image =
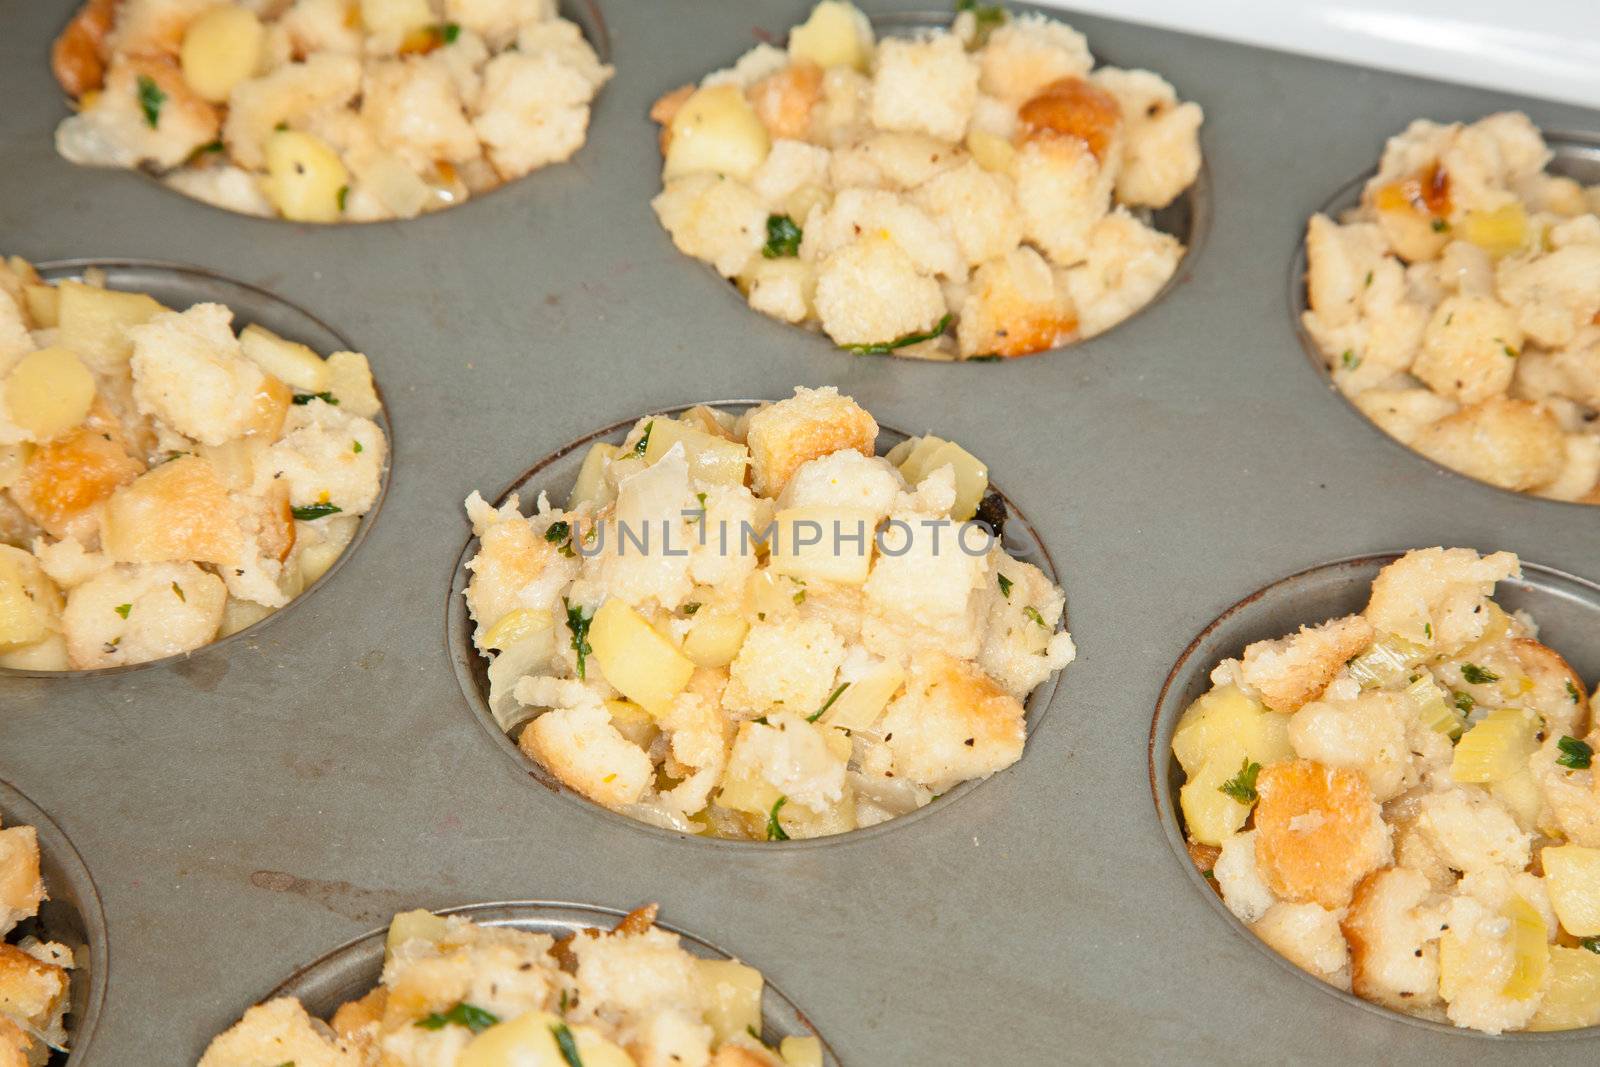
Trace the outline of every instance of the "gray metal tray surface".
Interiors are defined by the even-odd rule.
[[[369,354],[389,406],[395,454],[387,499],[366,540],[319,590],[242,639],[171,665],[101,677],[0,677],[0,776],[28,793],[73,839],[102,894],[111,966],[94,1040],[75,1065],[190,1064],[209,1038],[295,971],[404,909],[536,898],[622,908],[659,900],[663,918],[758,966],[797,1003],[846,1065],[1284,1060],[1301,1064],[1495,1057],[1497,1062],[1592,1063],[1600,1049],[1595,1032],[1555,1040],[1445,1032],[1358,1007],[1286,972],[1223,917],[1168,844],[1169,821],[1152,802],[1147,743],[1163,684],[1187,645],[1226,607],[1281,578],[1331,561],[1435,543],[1508,549],[1557,572],[1600,579],[1600,512],[1503,493],[1449,473],[1389,441],[1331,390],[1300,349],[1288,278],[1307,216],[1374,161],[1384,139],[1420,115],[1449,121],[1518,106],[1546,129],[1600,132],[1595,112],[1068,14],[1105,62],[1156,69],[1205,108],[1210,230],[1164,298],[1115,330],[1065,351],[1001,364],[934,364],[853,356],[748,309],[732,288],[674,249],[649,210],[660,168],[649,102],[803,18],[808,0],[606,0],[614,78],[597,100],[588,144],[576,157],[458,208],[410,222],[315,228],[231,215],[185,199],[138,175],[77,169],[54,155],[50,133],[66,111],[45,60],[69,2],[11,3],[0,41],[0,248],[41,261],[78,257],[182,262],[263,288],[313,315]],[[782,397],[796,385],[837,384],[887,425],[955,438],[978,454],[1037,529],[1064,582],[1080,658],[1065,673],[1019,765],[889,833],[846,835],[807,849],[726,848],[650,832],[550,793],[499,751],[460,693],[447,644],[447,592],[469,530],[460,503],[472,488],[493,494],[561,444],[642,413],[718,397]],[[1594,665],[1596,629],[1587,627],[1562,652]],[[915,0],[879,0],[869,10],[915,9]],[[1328,600],[1309,597],[1304,617],[1321,618]]]

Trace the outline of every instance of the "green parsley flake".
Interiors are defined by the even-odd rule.
[[[845,690],[849,687],[850,683],[846,682],[839,685],[816,712],[807,717],[807,722],[814,723],[835,703]]]
[[[139,75],[137,79],[137,93],[138,103],[148,126],[153,129],[158,127],[162,107],[168,96],[149,75]]]
[[[1569,679],[1565,684],[1566,691],[1572,703],[1579,703],[1581,698],[1578,688]]]
[[[570,1067],[583,1067],[583,1063],[575,1040],[567,1024],[563,1022],[551,1024],[550,1029],[565,1063]]]
[[[565,521],[558,521],[551,524],[545,532],[544,539],[549,543],[559,545],[561,554],[568,557],[574,556],[575,552],[571,544],[571,533],[570,524]]]
[[[952,319],[952,315],[947,313],[931,330],[925,333],[917,333],[909,334],[891,342],[884,342],[842,346],[845,350],[858,355],[886,355],[898,349],[937,338],[944,334]]]
[[[129,617],[132,606],[131,602],[115,606],[114,611],[125,620]]]
[[[787,796],[780,796],[774,803],[769,813],[766,830],[767,840],[789,840],[789,836],[782,827],[778,818],[780,810],[787,802]]]
[[[775,215],[768,215],[766,222],[767,239],[762,251],[763,258],[770,259],[797,257],[802,239],[802,230],[789,215]]]
[[[1364,287],[1370,287],[1374,278],[1374,272],[1370,270],[1365,274]]]
[[[1519,353],[1509,345],[1503,346],[1503,350],[1506,356],[1513,359],[1518,358]]]
[[[1449,228],[1449,224],[1444,218],[1434,218],[1431,224],[1433,231],[1437,233],[1441,233],[1446,232]]]
[[[806,595],[806,591],[802,589],[793,594],[792,600],[796,605],[800,605],[804,603]]]
[[[1358,368],[1362,362],[1360,358],[1355,355],[1352,349],[1345,349],[1341,356],[1341,362],[1344,368],[1352,371]]]
[[[1425,623],[1425,636],[1431,641],[1433,637],[1431,622],[1429,623]]]
[[[352,449],[353,453],[358,454],[362,453],[364,449],[363,445],[358,441],[352,441]]]
[[[436,1031],[442,1029],[447,1025],[457,1025],[468,1029],[476,1035],[501,1021],[496,1015],[463,1001],[443,1013],[435,1012],[416,1021],[414,1025],[419,1028]]]
[[[1041,627],[1048,628],[1046,623],[1040,612],[1032,606],[1024,606],[1023,611],[1024,615]]]
[[[1252,762],[1246,756],[1238,774],[1218,787],[1219,791],[1231,797],[1240,803],[1249,806],[1254,805],[1258,799],[1256,784],[1261,767],[1260,763]]]
[[[340,401],[330,392],[325,391],[313,394],[297,394],[293,396],[292,403],[301,406],[307,405],[313,400],[319,400],[336,407]]]
[[[455,43],[459,36],[461,31],[460,24],[453,22],[447,22],[442,25],[440,36],[443,42],[448,45]]]
[[[1473,709],[1475,705],[1475,701],[1472,696],[1463,692],[1453,692],[1453,702],[1455,707],[1464,714],[1470,713]]]
[[[1009,599],[1010,593],[1014,583],[1004,575],[997,575],[997,582],[1003,597]]]
[[[1579,940],[1579,947],[1596,954],[1600,954],[1600,937],[1590,937]]]
[[[685,615],[693,616],[703,605],[698,602],[690,602],[684,604],[681,609]]]
[[[292,508],[291,511],[294,518],[301,521],[314,521],[342,512],[341,508],[330,503],[318,503],[309,506]]]
[[[1471,663],[1466,663],[1461,668],[1462,677],[1467,683],[1477,685],[1491,683],[1499,680],[1499,676],[1491,671]]]
[[[1593,747],[1584,741],[1570,736],[1562,736],[1556,744],[1562,754],[1555,760],[1560,766],[1575,770],[1589,769],[1592,765],[1593,757]]]
[[[647,451],[650,438],[654,423],[653,420],[646,424],[645,428],[641,436],[631,450],[633,455],[643,457]]]
[[[341,214],[346,211],[348,196],[350,189],[350,185],[346,184],[340,187],[336,194],[336,200],[338,209]]]
[[[182,587],[175,581],[171,583],[171,588],[175,595],[182,601],[186,603],[186,596]]]
[[[586,656],[593,651],[588,641],[588,634],[593,615],[585,615],[581,606],[574,606],[564,597],[563,604],[566,610],[568,628],[571,633],[571,646],[577,655],[576,671],[580,680],[586,680]]]
[[[978,3],[978,0],[957,0],[956,9],[957,13],[970,12],[974,15],[975,29],[975,47],[982,47],[987,43],[991,33],[1006,22],[1009,16],[1004,7],[1000,5],[987,5]]]

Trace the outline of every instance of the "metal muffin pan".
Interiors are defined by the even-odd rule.
[[[606,810],[566,786],[518,748],[519,726],[511,735],[501,729],[489,707],[488,663],[473,644],[474,626],[463,596],[471,576],[465,565],[479,553],[479,539],[470,535],[450,586],[447,610],[447,648],[466,703],[475,718],[501,750],[538,785],[578,804]],[[498,509],[512,493],[519,493],[523,514],[531,514],[541,491],[558,507],[567,499],[589,447],[596,442],[621,443],[638,419],[630,418],[569,443],[538,462],[491,501]],[[997,485],[990,485],[1006,507],[1000,526],[1004,548],[1014,557],[1037,565],[1052,582],[1060,583],[1061,579],[1036,530]],[[842,835],[777,842],[755,842],[721,838],[689,837],[616,814],[631,826],[688,842],[704,842],[710,847],[770,849],[810,848],[841,841]],[[930,815],[982,785],[982,779],[956,785],[922,808],[873,827],[852,831],[849,836],[883,833]],[[1048,710],[1059,678],[1059,673],[1043,681],[1025,701],[1027,731],[1031,736]],[[913,435],[881,425],[877,444],[881,454]],[[752,406],[750,401],[711,401],[708,406],[737,414]],[[692,404],[672,409],[639,414],[677,415]]]
[[[326,586],[287,616],[214,655],[108,678],[0,678],[0,770],[68,828],[101,887],[116,964],[87,1066],[191,1063],[209,1038],[298,967],[407,908],[538,897],[622,908],[657,899],[666,917],[753,963],[796,1001],[845,1064],[1238,1061],[1263,1054],[1301,1064],[1497,1056],[1497,1063],[1592,1063],[1600,1040],[1500,1040],[1435,1031],[1345,1004],[1286,974],[1197,893],[1150,801],[1147,743],[1151,711],[1182,649],[1228,605],[1287,574],[1354,556],[1434,544],[1505,548],[1559,572],[1600,579],[1594,514],[1469,482],[1391,444],[1333,392],[1300,352],[1287,280],[1307,216],[1376,158],[1384,139],[1418,116],[1460,120],[1519,106],[1543,128],[1600,133],[1600,113],[1067,14],[1107,61],[1157,70],[1203,107],[1213,223],[1167,296],[1114,331],[1063,352],[1000,364],[936,365],[854,356],[750,310],[731,288],[674,249],[647,206],[660,185],[650,101],[804,18],[807,0],[608,0],[615,79],[598,98],[588,145],[574,158],[460,207],[409,222],[315,229],[214,211],[133,176],[77,169],[54,156],[50,133],[65,110],[44,59],[69,3],[20,5],[0,36],[1,247],[41,261],[73,256],[186,262],[267,289],[330,324],[372,359],[398,433],[384,518]],[[462,705],[440,608],[467,531],[460,503],[471,490],[504,486],[552,448],[623,419],[710,397],[782,397],[795,385],[837,384],[887,425],[951,436],[977,453],[1038,530],[1061,574],[1080,651],[1016,767],[893,833],[846,836],[822,850],[713,849],[668,839],[534,788]],[[924,6],[885,0],[874,12]]]
[[[35,916],[21,923],[6,939],[12,942],[29,935],[66,945],[73,953],[74,965],[69,974],[67,1029],[70,1054],[52,1053],[49,1066],[83,1062],[93,1036],[107,986],[108,952],[105,921],[98,890],[80,855],[60,827],[16,788],[0,780],[0,827],[33,826],[40,852],[40,873],[48,896]]]

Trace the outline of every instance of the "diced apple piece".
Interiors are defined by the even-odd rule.
[[[330,391],[330,372],[327,364],[308,346],[285,339],[256,323],[245,327],[238,336],[243,354],[269,375],[286,384],[298,394],[317,394]]]
[[[594,656],[608,681],[628,698],[658,717],[666,713],[674,697],[686,687],[695,665],[658,632],[636,611],[620,599],[610,598],[603,603],[592,619],[589,636]]]
[[[1504,206],[1488,211],[1473,210],[1466,213],[1460,224],[1460,234],[1466,240],[1482,248],[1496,258],[1518,251],[1527,244],[1529,233],[1528,221],[1524,207],[1520,202],[1513,201]]]
[[[743,93],[736,85],[724,83],[696,90],[669,123],[670,139],[663,175],[664,182],[689,174],[709,172],[747,181],[768,155],[770,144],[768,133]]]
[[[269,442],[276,440],[280,435],[293,399],[293,392],[287,384],[269,374],[264,376],[253,400],[251,416],[243,431],[245,435],[261,438]]]
[[[23,287],[24,298],[27,312],[36,328],[52,328],[59,326],[59,293],[53,285],[43,284],[28,284]]]
[[[381,412],[381,404],[376,391],[367,357],[360,353],[341,351],[330,354],[325,363],[328,372],[327,388],[339,402],[341,409],[347,413],[366,418],[374,418]]]
[[[306,544],[302,549],[299,559],[299,567],[304,583],[308,586],[321,578],[343,554],[359,526],[360,518],[355,516],[335,516],[317,522],[321,537],[318,541]]]
[[[874,41],[870,23],[854,5],[838,0],[823,0],[813,10],[806,22],[791,29],[788,44],[789,54],[796,59],[806,59],[824,68],[832,66],[848,66],[863,72],[867,72]]]
[[[239,632],[271,615],[274,609],[255,602],[229,597],[225,602],[222,621],[219,627],[218,640]]]
[[[1193,776],[1212,752],[1225,747],[1237,750],[1263,766],[1293,757],[1294,753],[1287,737],[1288,716],[1270,712],[1234,685],[1211,689],[1190,705],[1179,722],[1172,741],[1173,750],[1185,772]]]
[[[1519,826],[1528,830],[1536,829],[1539,814],[1543,806],[1542,790],[1529,767],[1525,766],[1508,777],[1491,783],[1488,787],[1490,794],[1510,812]]]
[[[992,133],[977,129],[971,129],[966,140],[966,146],[976,162],[985,170],[996,173],[1011,174],[1017,150],[1009,140]]]
[[[889,454],[890,461],[896,465],[909,485],[916,485],[927,472],[926,464],[929,457],[946,442],[942,438],[932,435],[912,438],[893,449]],[[906,450],[896,458],[896,453],[903,448]]]
[[[1242,828],[1251,809],[1220,790],[1221,786],[1240,773],[1247,760],[1244,749],[1231,740],[1212,749],[1199,769],[1180,790],[1180,805],[1190,838],[1202,844],[1220,846],[1227,837]]]
[[[268,197],[284,218],[295,221],[328,223],[336,221],[343,215],[344,201],[351,181],[349,173],[337,153],[325,142],[312,134],[295,130],[278,130],[271,135],[265,149],[267,176],[261,183]]]
[[[399,946],[412,941],[422,941],[432,944],[442,940],[450,928],[446,918],[423,909],[416,909],[397,913],[393,916],[386,936],[385,949],[386,960]]]
[[[1505,996],[1520,1000],[1528,999],[1541,989],[1549,966],[1550,956],[1547,927],[1538,909],[1521,896],[1513,895],[1507,904],[1506,915],[1511,924],[1511,937],[1513,953],[1513,971],[1502,991]]]
[[[731,810],[767,817],[781,796],[777,788],[759,774],[757,765],[752,761],[731,761],[720,782],[716,803]],[[756,723],[743,723],[739,729],[739,737],[743,738],[747,731],[758,728]],[[735,751],[739,746],[739,740],[735,739]]]
[[[635,1061],[622,1049],[588,1026],[567,1023],[557,1015],[540,1011],[530,1011],[489,1027],[471,1039],[454,1060],[456,1067],[568,1067],[576,1062],[586,1067],[635,1067]],[[577,1060],[569,1059],[555,1037],[563,1027],[574,1043]]]
[[[706,484],[743,485],[750,458],[747,448],[740,444],[674,419],[656,419],[652,425],[644,459],[647,464],[654,464],[676,444],[682,443],[691,478]]]
[[[804,580],[824,580],[846,585],[863,585],[870,571],[876,516],[866,508],[818,506],[784,509],[775,516],[775,533],[770,552],[770,573]]]
[[[713,1028],[714,1044],[721,1044],[750,1031],[760,1032],[763,979],[760,971],[734,960],[714,960],[696,959],[695,964],[705,1022]]]
[[[987,466],[960,446],[952,442],[945,442],[926,459],[923,477],[947,464],[952,466],[955,475],[956,499],[951,509],[951,517],[958,522],[970,519],[976,512],[977,507],[988,487]]]
[[[155,315],[167,309],[149,295],[104,289],[73,280],[65,280],[58,286],[59,344],[78,354],[92,369],[103,372],[113,371],[126,364],[134,346],[125,331],[130,327],[143,324]]]
[[[550,611],[539,609],[519,608],[505,614],[492,625],[481,640],[482,648],[502,650],[519,641],[553,625],[553,620]]]
[[[592,445],[585,457],[567,504],[568,510],[573,510],[586,503],[602,506],[615,498],[615,488],[606,480],[606,471],[609,465],[621,452],[620,447],[606,443],[597,443]]]
[[[31,554],[12,546],[0,544],[0,649],[12,649],[39,643],[60,629],[60,614],[65,604],[60,592]]]
[[[822,1067],[823,1062],[822,1049],[820,1038],[813,1036],[803,1037],[791,1035],[783,1037],[779,1047],[779,1053],[786,1067]]]
[[[819,720],[825,725],[854,731],[867,730],[877,721],[886,705],[900,689],[904,681],[904,672],[896,662],[884,662],[865,677],[849,684]]]
[[[41,640],[30,644],[0,649],[0,667],[16,670],[47,671],[64,671],[72,668],[63,634],[53,633]]]
[[[113,561],[127,563],[174,561],[195,561],[224,565],[239,562],[245,549],[237,509],[210,464],[197,456],[182,456],[156,467],[113,494],[107,504],[101,532],[104,551]]]
[[[660,732],[653,717],[639,705],[627,700],[610,699],[603,702],[611,718],[612,724],[622,736],[647,752]]]
[[[716,668],[728,666],[736,658],[748,632],[749,623],[737,615],[703,608],[694,618],[684,639],[683,652],[697,667]]]
[[[1538,747],[1539,717],[1528,710],[1517,708],[1501,708],[1491,712],[1462,736],[1455,748],[1452,761],[1451,776],[1456,782],[1481,784],[1502,781],[1511,777],[1527,767],[1528,759]]]
[[[240,6],[226,5],[211,9],[189,24],[182,41],[179,57],[184,80],[202,99],[214,103],[225,103],[236,84],[255,75],[260,62],[265,31],[259,19],[252,11]]]
[[[1600,955],[1582,948],[1554,946],[1550,949],[1550,981],[1536,1013],[1527,1028],[1536,1031],[1566,1030],[1600,1025]]]
[[[96,391],[95,378],[77,355],[67,348],[55,346],[28,353],[14,367],[6,380],[4,396],[13,422],[32,433],[37,441],[50,441],[83,423],[92,405]]]
[[[1570,934],[1582,938],[1600,935],[1600,850],[1569,844],[1544,848],[1541,853],[1546,885],[1553,907],[1562,927]]]
[[[412,31],[434,25],[435,17],[427,0],[358,0],[359,24],[369,32],[378,34],[398,41]]]

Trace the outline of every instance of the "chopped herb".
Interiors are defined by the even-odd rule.
[[[947,313],[931,330],[925,333],[917,333],[909,334],[893,341],[867,344],[844,345],[845,350],[858,355],[886,355],[897,349],[937,338],[944,334],[952,319],[952,315]]]
[[[967,361],[972,362],[998,362],[1004,358],[997,354],[982,354],[967,357]]]
[[[631,451],[633,455],[643,457],[647,451],[650,438],[654,423],[653,420],[646,424],[644,431],[638,441],[636,442]]]
[[[586,656],[593,651],[588,641],[588,635],[593,616],[584,614],[581,606],[574,606],[564,597],[563,602],[566,611],[568,628],[571,633],[571,646],[577,655],[576,670],[580,680],[586,680]]]
[[[1493,672],[1471,663],[1466,663],[1461,668],[1462,677],[1467,683],[1477,685],[1495,682],[1499,680],[1499,676]]]
[[[1503,345],[1503,351],[1506,356],[1513,359],[1517,358],[1519,354],[1516,350],[1509,345]]]
[[[358,441],[352,441],[352,449],[353,453],[358,454],[362,453],[364,449],[363,445]]]
[[[464,1027],[477,1034],[500,1022],[498,1016],[463,1001],[443,1013],[435,1012],[416,1021],[415,1027],[435,1031],[443,1029],[447,1025],[456,1025]]]
[[[975,22],[975,44],[980,47],[986,44],[991,33],[1006,22],[1008,14],[1003,6],[979,4],[977,0],[957,0],[956,9],[957,13],[972,12]]]
[[[563,988],[560,995],[559,1008],[560,1013],[564,1016],[568,1012],[571,1001],[571,995],[569,989]]]
[[[1256,786],[1257,778],[1261,769],[1261,764],[1250,761],[1246,756],[1238,774],[1218,787],[1219,791],[1231,797],[1240,803],[1249,806],[1255,804],[1258,798]]]
[[[1475,701],[1472,696],[1463,692],[1453,692],[1453,702],[1455,707],[1464,714],[1469,714],[1473,709],[1475,705]]]
[[[806,595],[806,591],[802,589],[793,594],[792,600],[796,605],[800,605],[804,603]]]
[[[1449,312],[1444,322],[1444,326],[1449,326],[1453,320],[1454,314],[1453,312]]]
[[[1010,593],[1014,583],[1004,575],[997,575],[997,582],[1003,597],[1009,599]]]
[[[1556,744],[1562,754],[1556,761],[1559,765],[1575,770],[1590,769],[1593,758],[1593,747],[1586,742],[1570,736],[1562,736]]]
[[[583,1063],[574,1038],[566,1023],[558,1022],[550,1026],[551,1032],[558,1046],[563,1059],[569,1067],[583,1067]]]
[[[1565,683],[1566,691],[1572,704],[1580,702],[1580,693],[1577,687],[1570,680]]]
[[[1201,872],[1204,878],[1213,882],[1218,879],[1213,870],[1208,870]]]
[[[1425,623],[1425,636],[1431,641],[1433,637],[1431,622],[1429,623]]]
[[[293,396],[292,403],[299,406],[307,405],[313,400],[319,400],[336,407],[340,401],[330,392],[324,391],[313,394],[297,394]]]
[[[748,1035],[758,1042],[762,1042],[762,1038],[760,1033],[754,1025],[747,1025],[746,1030]]]
[[[557,521],[548,527],[543,538],[549,543],[559,545],[561,554],[571,558],[575,553],[571,543],[571,533],[570,524],[565,521]]]
[[[767,239],[762,251],[763,258],[772,259],[798,256],[802,238],[802,230],[789,215],[775,215],[768,215],[766,222]]]
[[[221,153],[224,149],[224,143],[219,139],[193,149],[185,161],[188,165],[196,163],[204,156],[210,154]]]
[[[789,840],[789,836],[784,830],[779,822],[778,817],[780,811],[787,801],[787,796],[780,796],[774,803],[769,813],[766,830],[767,840]]]
[[[1596,954],[1600,954],[1600,937],[1590,937],[1579,940],[1579,947]]]
[[[148,126],[153,129],[158,127],[162,107],[168,96],[149,75],[139,75],[137,79],[137,93],[138,103]]]
[[[1349,370],[1353,370],[1359,367],[1362,362],[1360,358],[1355,355],[1352,349],[1345,349],[1341,355],[1341,362],[1344,367]]]
[[[341,512],[341,508],[330,503],[318,503],[303,507],[295,507],[291,509],[293,517],[297,520],[311,522]]]
[[[698,602],[692,602],[682,605],[681,610],[687,615],[693,616],[703,605]]]
[[[186,603],[186,596],[182,587],[175,581],[171,583],[171,588],[175,595],[182,601]]]
[[[349,185],[345,184],[340,187],[336,194],[337,207],[340,213],[344,213],[346,211],[348,196],[350,189]]]
[[[1439,218],[1434,218],[1431,224],[1433,231],[1437,233],[1441,233],[1446,232],[1449,228],[1449,224],[1445,219]]]
[[[129,617],[132,606],[131,602],[115,606],[114,611],[125,620]]]
[[[807,722],[814,723],[835,703],[845,690],[849,687],[850,683],[846,682],[840,684],[832,693],[818,710],[807,718]]]
[[[460,24],[453,22],[445,22],[442,27],[440,34],[442,41],[446,44],[453,44],[458,39],[461,29]]]
[[[1374,278],[1374,272],[1370,270],[1365,274],[1364,287],[1370,287]]]
[[[288,123],[285,121],[279,121],[274,127],[275,132],[283,132],[288,130]]]
[[[1024,615],[1041,627],[1048,628],[1046,623],[1040,612],[1035,608],[1031,606],[1024,606],[1023,611]]]

